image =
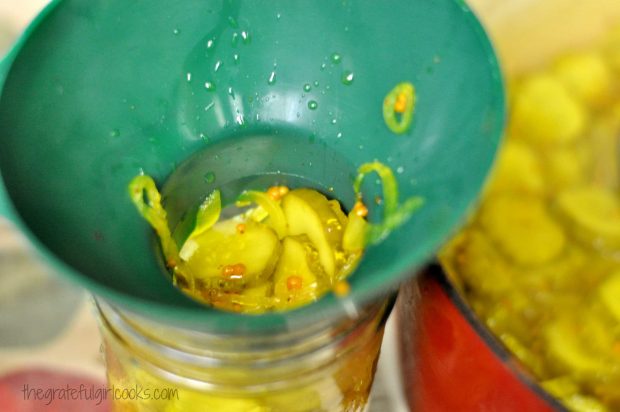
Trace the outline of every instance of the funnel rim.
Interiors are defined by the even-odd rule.
[[[189,324],[207,324],[211,321],[218,320],[218,327],[225,325],[231,331],[236,331],[235,327],[241,325],[252,330],[265,330],[283,322],[287,325],[303,325],[325,316],[343,316],[354,313],[356,308],[395,289],[400,282],[411,276],[421,267],[432,258],[438,247],[450,237],[456,229],[457,223],[461,221],[477,200],[476,196],[465,199],[454,207],[454,213],[442,224],[441,229],[427,235],[427,241],[415,252],[393,264],[390,271],[391,276],[376,276],[367,278],[362,288],[352,288],[351,292],[345,299],[338,299],[331,292],[312,304],[286,312],[272,312],[256,315],[232,313],[206,307],[179,292],[188,302],[196,305],[179,306],[133,295],[83,275],[55,255],[36,235],[23,220],[17,211],[14,219],[17,225],[53,269],[87,290],[126,309],[168,322],[177,322],[181,319]],[[506,121],[506,107],[503,76],[500,63],[490,38],[474,12],[463,0],[450,0],[446,2],[461,11],[462,21],[474,34],[482,53],[487,59],[490,84],[490,96],[498,102],[494,118],[494,126],[487,134],[492,140],[496,154]],[[13,61],[36,30],[62,0],[51,0],[27,27],[12,46],[4,58],[7,65],[7,76],[11,71]],[[491,156],[490,163],[486,169],[488,174],[493,161]],[[4,183],[0,170],[0,184]]]

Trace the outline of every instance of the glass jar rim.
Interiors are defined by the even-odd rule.
[[[337,367],[337,361],[362,346],[382,328],[394,304],[395,294],[365,306],[355,316],[326,319],[322,322],[313,325],[278,333],[260,334],[221,335],[174,326],[120,310],[103,300],[94,298],[104,339],[117,350],[129,351],[141,368],[175,383],[199,390],[225,390],[232,385],[247,392],[272,390],[289,385],[291,379],[298,381],[315,379],[326,370]]]

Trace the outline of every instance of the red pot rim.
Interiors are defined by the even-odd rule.
[[[559,400],[542,388],[533,375],[526,371],[519,361],[503,344],[476,314],[463,295],[449,278],[443,269],[439,264],[435,263],[428,266],[426,273],[430,276],[437,282],[460,313],[476,333],[483,341],[497,358],[508,367],[520,381],[526,386],[536,395],[547,403],[549,407],[559,412],[568,412],[568,410]]]

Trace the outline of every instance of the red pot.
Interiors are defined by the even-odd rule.
[[[401,365],[406,395],[410,410],[423,412],[492,411],[510,412],[567,411],[560,403],[542,389],[483,323],[474,313],[461,295],[446,277],[441,268],[435,265],[428,267],[421,276],[403,285],[398,299],[397,310]]]

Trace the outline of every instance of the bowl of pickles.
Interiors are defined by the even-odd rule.
[[[603,2],[594,2],[579,22],[593,14],[606,23],[572,44],[559,45],[552,34],[541,35],[542,46],[533,46],[528,61],[522,61],[528,50],[502,49],[507,58],[509,105],[509,120],[505,141],[480,203],[464,228],[442,249],[437,265],[430,268],[418,283],[410,283],[404,288],[401,302],[402,348],[410,406],[424,410],[525,410],[612,411],[620,409],[620,198],[618,194],[620,163],[620,30],[609,22],[618,21],[618,6],[611,7],[604,18],[600,12]],[[502,33],[496,37],[501,49],[511,42]],[[550,29],[556,16],[546,14]],[[562,2],[555,2],[557,12]]]

